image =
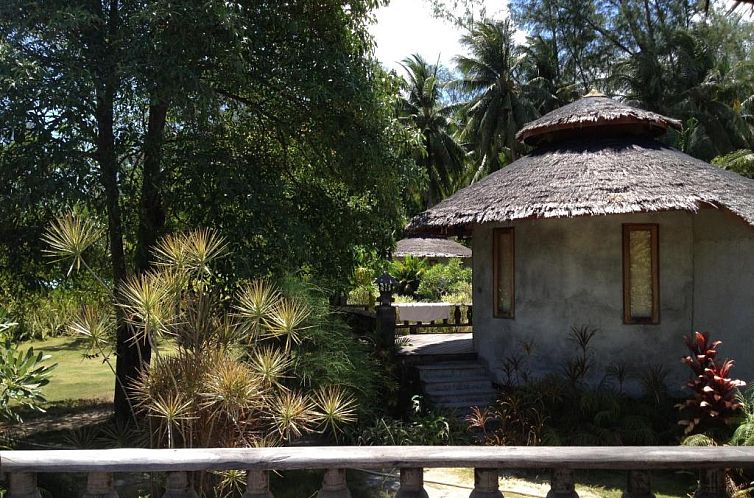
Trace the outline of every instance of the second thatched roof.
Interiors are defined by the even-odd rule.
[[[650,138],[632,137],[626,138],[603,138],[567,141],[541,147],[505,168],[462,190],[430,209],[412,219],[407,228],[409,234],[449,234],[466,232],[474,223],[505,222],[530,218],[550,218],[673,210],[697,211],[702,205],[728,209],[754,227],[754,181],[716,167],[661,144]]]
[[[394,255],[396,257],[404,257],[409,256],[435,258],[472,258],[472,252],[469,248],[455,241],[443,238],[407,238],[398,241]]]
[[[636,108],[607,97],[597,91],[592,91],[584,97],[553,111],[538,119],[528,123],[517,133],[516,138],[529,145],[537,145],[569,138],[601,135],[624,136],[631,135],[656,136],[664,134],[668,128],[681,129],[681,122],[677,120],[652,112]]]

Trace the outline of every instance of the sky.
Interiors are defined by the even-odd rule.
[[[385,67],[402,72],[399,61],[414,53],[418,53],[431,63],[439,61],[445,65],[450,65],[454,56],[464,51],[459,40],[463,33],[462,29],[445,20],[433,17],[432,10],[429,0],[391,0],[390,5],[376,10],[376,23],[371,26],[370,30],[376,41],[376,56]],[[478,0],[485,7],[488,16],[497,19],[503,19],[508,16],[505,8],[506,0]],[[524,41],[522,33],[518,41]]]

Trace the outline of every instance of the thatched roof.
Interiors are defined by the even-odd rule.
[[[406,230],[413,234],[436,234],[461,233],[474,223],[503,222],[531,218],[549,218],[674,210],[695,211],[706,205],[728,209],[754,227],[754,181],[696,159],[648,138],[630,137],[626,138],[603,138],[563,142],[541,147],[510,165],[463,189],[434,207],[413,218]]]
[[[471,258],[472,254],[472,250],[457,242],[443,238],[407,238],[398,241],[396,249],[394,253],[394,257],[405,257],[410,255],[418,257],[441,258]]]
[[[591,136],[598,135],[626,136],[630,135],[657,136],[665,133],[668,127],[681,128],[680,121],[630,106],[606,97],[593,91],[583,98],[553,111],[538,119],[527,124],[517,133],[516,138],[530,145],[534,145],[577,137],[587,134]]]

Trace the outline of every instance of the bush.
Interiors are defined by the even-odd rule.
[[[692,370],[692,377],[685,386],[691,390],[691,396],[683,403],[677,405],[682,412],[682,418],[678,423],[684,425],[686,434],[722,429],[732,422],[742,406],[737,397],[738,388],[745,385],[743,381],[730,378],[729,374],[734,364],[733,360],[727,359],[721,362],[717,358],[718,348],[722,341],[711,341],[708,333],[695,332],[693,336],[684,338],[690,353],[681,360]]]
[[[469,304],[471,299],[472,269],[463,267],[459,259],[451,259],[448,263],[436,264],[428,268],[423,274],[420,285],[418,286],[417,293],[422,299],[434,301],[440,301],[451,295],[455,296],[455,300],[462,298],[467,298],[464,304]]]
[[[29,348],[24,351],[19,350],[17,345],[6,334],[17,324],[6,322],[0,324],[0,420],[10,421],[19,423],[23,421],[15,408],[20,406],[39,411],[44,411],[40,406],[46,401],[41,392],[41,388],[49,383],[50,371],[57,365],[43,365],[51,357],[40,352],[35,355],[33,348]]]
[[[401,259],[394,260],[391,264],[390,268],[390,272],[394,278],[398,281],[397,287],[397,294],[404,296],[414,297],[423,279],[425,274],[430,268],[426,259],[408,255]]]

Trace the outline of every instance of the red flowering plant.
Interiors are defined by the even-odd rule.
[[[711,429],[730,424],[741,407],[736,396],[738,388],[744,386],[746,382],[728,377],[734,364],[733,360],[727,359],[721,362],[717,358],[717,349],[721,341],[711,341],[708,332],[695,332],[693,336],[683,338],[691,354],[682,358],[682,362],[690,367],[693,373],[691,378],[686,385],[692,392],[689,398],[683,403],[676,405],[682,412],[682,419],[678,423],[685,426],[685,435],[701,429]]]

